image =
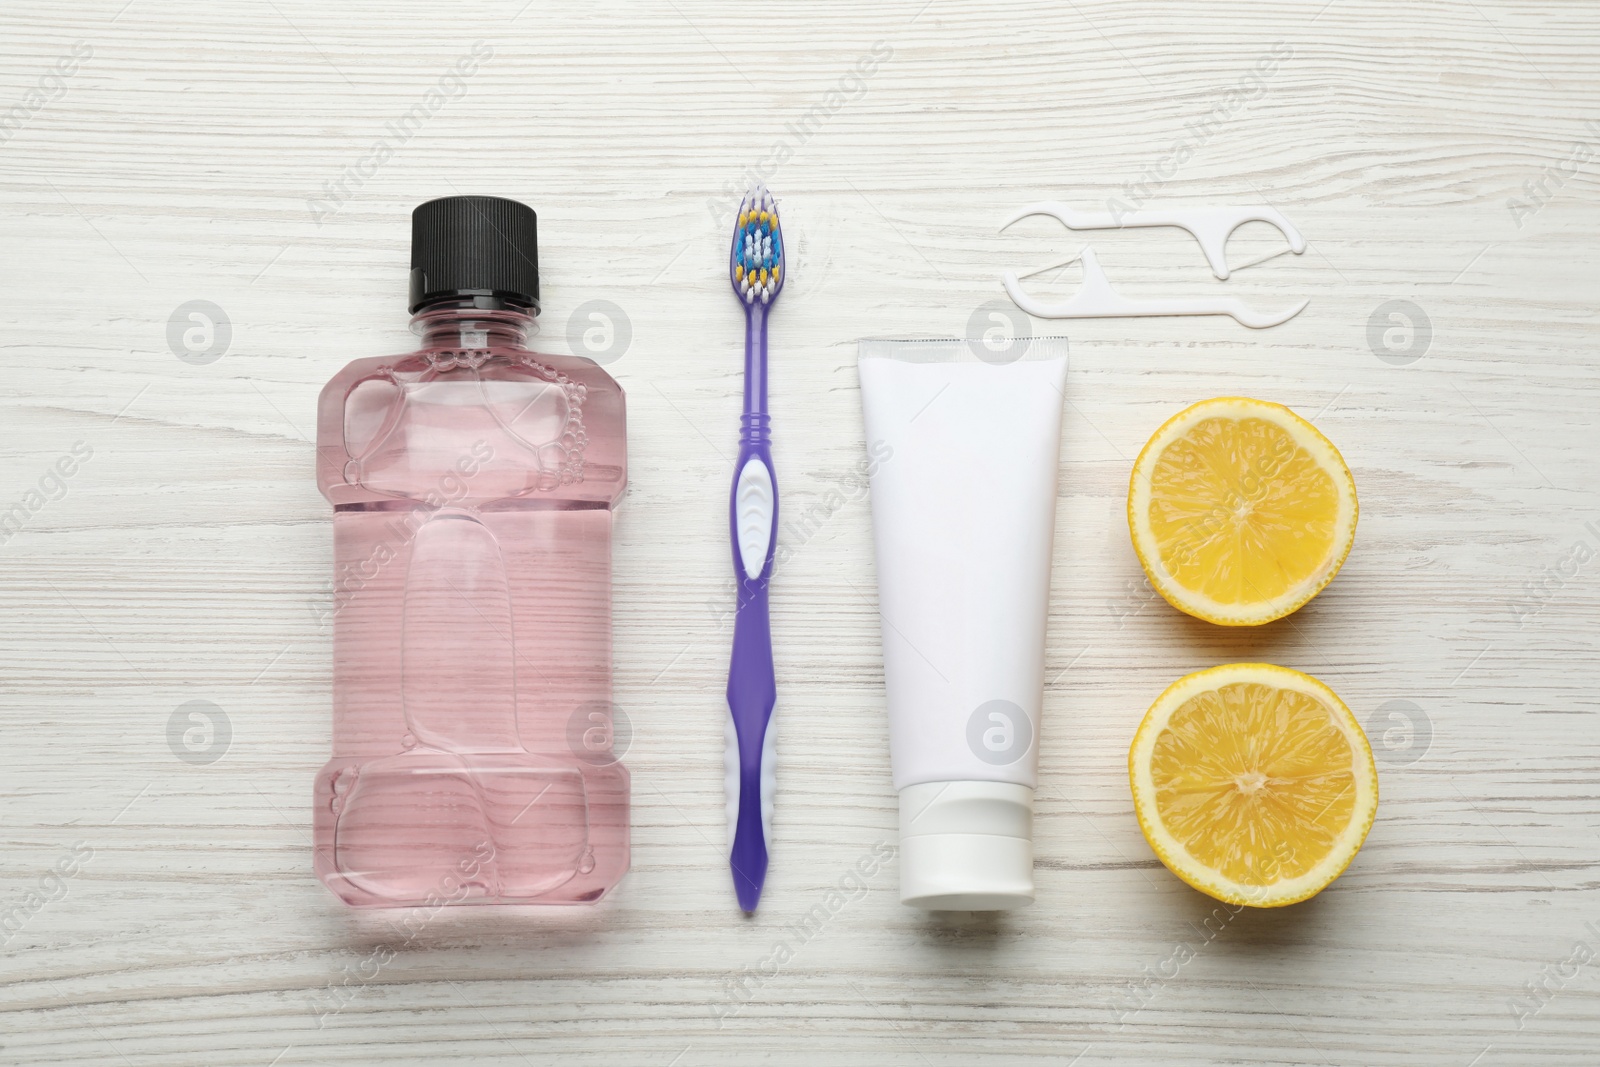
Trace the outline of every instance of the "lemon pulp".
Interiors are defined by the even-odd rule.
[[[1357,511],[1354,482],[1336,448],[1310,424],[1283,406],[1244,398],[1219,398],[1195,404],[1170,420],[1148,442],[1135,465],[1130,485],[1129,521],[1135,549],[1154,587],[1175,607],[1198,617],[1226,625],[1252,625],[1284,616],[1304,604],[1334,577],[1353,543]]]
[[[1187,676],[1168,690],[1149,711],[1130,750],[1130,777],[1141,828],[1162,861],[1188,883],[1224,901],[1265,907],[1291,903],[1313,895],[1336,878],[1358,850],[1375,816],[1378,789],[1370,748],[1349,710],[1317,679],[1269,664],[1234,664]]]

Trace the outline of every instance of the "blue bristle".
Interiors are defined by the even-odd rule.
[[[771,272],[780,266],[783,255],[780,224],[771,198],[763,194],[741,205],[740,212],[747,220],[736,228],[732,260],[745,276],[757,275],[763,271]],[[762,211],[768,215],[765,220],[757,217]]]

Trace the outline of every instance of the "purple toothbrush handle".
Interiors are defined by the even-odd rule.
[[[733,553],[738,595],[727,695],[737,759],[729,752],[729,792],[738,789],[730,853],[730,865],[740,906],[746,913],[756,910],[769,863],[763,800],[772,787],[768,736],[776,695],[769,617],[768,594],[777,530],[777,494],[765,441],[747,444],[741,451],[730,506]],[[763,552],[757,577],[750,577],[745,565],[744,551]],[[764,434],[766,417],[758,415],[759,433]],[[766,468],[745,473],[752,461]]]

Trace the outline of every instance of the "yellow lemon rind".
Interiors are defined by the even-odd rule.
[[[1235,663],[1185,675],[1167,688],[1148,710],[1129,749],[1129,773],[1135,811],[1142,833],[1161,862],[1175,875],[1196,890],[1226,903],[1259,908],[1282,907],[1309,899],[1327,887],[1345,871],[1361,847],[1374,822],[1378,800],[1377,773],[1370,746],[1356,718],[1338,696],[1322,682],[1302,672],[1266,663]],[[1350,743],[1357,794],[1350,823],[1339,837],[1339,845],[1304,875],[1269,887],[1244,886],[1223,877],[1195,857],[1160,824],[1150,763],[1155,743],[1174,711],[1198,693],[1238,682],[1254,682],[1301,692],[1327,705]]]
[[[1218,397],[1193,404],[1166,421],[1142,448],[1130,476],[1127,512],[1132,545],[1152,586],[1172,607],[1218,626],[1258,626],[1292,614],[1324,589],[1339,572],[1352,549],[1359,508],[1353,476],[1338,449],[1316,427],[1284,405],[1243,397]],[[1287,430],[1300,448],[1307,449],[1333,477],[1339,496],[1339,513],[1335,520],[1342,544],[1314,573],[1278,597],[1252,605],[1226,604],[1178,584],[1166,569],[1149,524],[1150,474],[1166,447],[1203,419],[1215,417],[1264,417]]]

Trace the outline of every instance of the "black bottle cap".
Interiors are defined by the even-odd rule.
[[[503,198],[483,196],[453,196],[426,202],[414,210],[410,284],[410,311],[414,313],[430,303],[474,297],[531,309],[537,315],[539,308],[539,286],[536,212],[522,203]]]

